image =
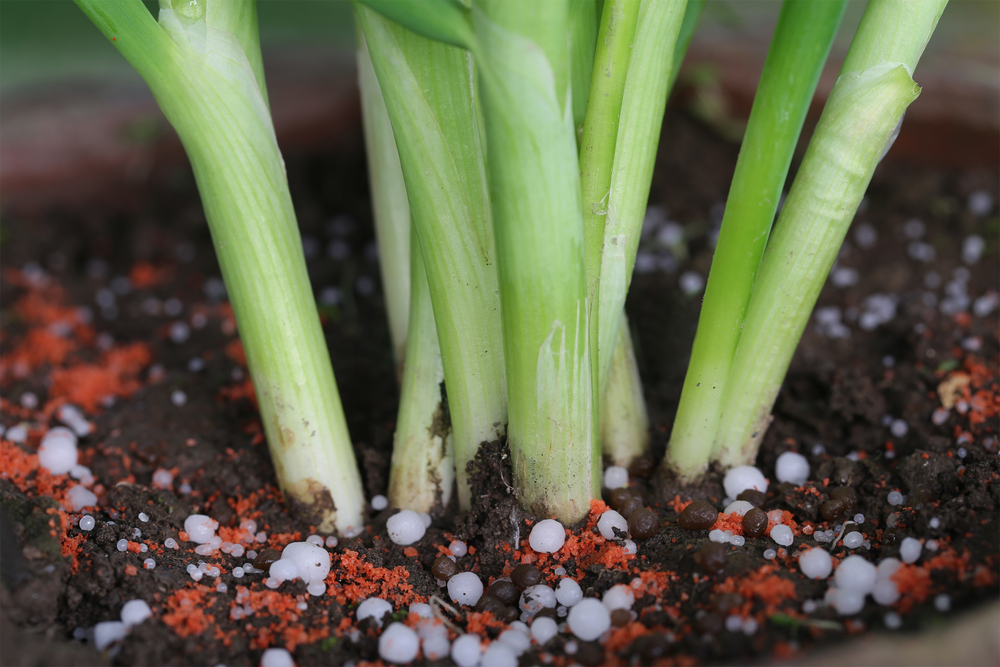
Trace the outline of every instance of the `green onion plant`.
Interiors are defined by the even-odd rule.
[[[704,0],[353,0],[357,20],[359,79],[374,212],[393,348],[400,369],[401,395],[389,489],[392,505],[436,514],[447,508],[455,488],[460,510],[473,507],[468,474],[481,444],[506,437],[520,504],[536,515],[577,522],[600,492],[602,462],[627,466],[649,449],[648,420],[624,306],[638,247],[666,103]],[[911,75],[947,1],[871,0],[776,223],[775,216],[804,121],[847,0],[785,0],[764,68],[735,171],[709,277],[691,358],[663,469],[687,481],[698,479],[714,461],[723,467],[753,462],[791,356],[870,178],[918,89]],[[358,476],[309,286],[284,174],[268,112],[253,4],[162,0],[158,24],[138,0],[76,1],[146,79],[189,153],[243,338],[279,480],[291,505],[342,531],[360,525],[362,502]]]

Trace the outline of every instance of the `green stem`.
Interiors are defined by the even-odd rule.
[[[398,153],[391,125],[363,35],[358,28],[359,45],[357,55],[362,116],[375,229],[380,258],[380,268],[394,356],[400,378],[406,353],[410,300],[410,224],[410,211]]]
[[[622,361],[616,370],[611,370],[612,361],[628,350],[618,350],[628,336],[621,331],[625,299],[630,282],[649,193],[656,153],[666,102],[668,81],[674,68],[675,45],[685,11],[685,0],[646,1],[639,6],[614,146],[614,155],[609,186],[601,196],[606,198],[600,280],[599,340],[601,381],[603,388],[601,423],[602,449],[608,460],[623,462],[647,451],[648,445],[648,420],[641,392],[633,389],[641,386],[633,352],[628,363]],[[639,440],[629,440],[621,434],[636,434]],[[622,380],[609,385],[612,375]],[[626,381],[621,374],[626,371],[631,377]],[[628,405],[629,409],[611,409]],[[622,395],[608,395],[620,391]]]
[[[649,423],[639,373],[627,320],[624,316],[608,372],[601,405],[601,427],[602,449],[606,461],[611,465],[628,467],[638,458],[648,453],[649,445]]]
[[[362,488],[309,281],[285,173],[263,91],[254,12],[236,3],[183,2],[175,11],[167,1],[162,2],[158,25],[140,0],[76,0],[80,7],[144,77],[163,111],[180,136],[192,165],[243,342],[277,476],[291,509],[323,531],[361,528]]]
[[[468,52],[417,35],[359,4],[354,5],[362,27],[395,134],[411,212],[426,271],[441,350],[453,429],[460,507],[469,509],[471,502],[467,480],[467,465],[474,457],[481,443],[499,438],[507,420],[503,358],[496,352],[503,348],[495,254],[485,168],[473,96],[472,66]]]
[[[674,65],[670,73],[667,93],[668,97],[673,89],[681,69],[680,65],[683,61],[698,23],[704,5],[706,0],[688,0],[674,50]]]
[[[411,248],[412,286],[408,342],[390,472],[388,496],[391,506],[436,514],[447,508],[455,481],[454,437],[441,390],[445,379],[430,293],[419,246],[415,242]]]
[[[570,4],[572,85],[574,125],[577,130],[578,135],[582,136],[583,126],[587,109],[594,58],[598,35],[598,19],[595,0],[571,0]]]
[[[735,171],[706,288],[691,357],[664,465],[688,480],[699,477],[707,467],[723,407],[726,385],[736,352],[753,286],[801,128],[846,4],[846,0],[807,1],[787,0],[783,5],[758,88]]]
[[[538,515],[573,522],[585,516],[600,487],[600,461],[596,419],[598,406],[593,401],[591,343],[589,339],[580,184],[570,82],[569,13],[566,1],[484,0],[473,4],[472,14],[488,144],[488,160],[498,261],[509,403],[508,435],[515,477],[522,504]]]
[[[752,462],[771,417],[771,409],[797,344],[875,168],[908,105],[919,95],[919,88],[910,77],[948,0],[909,2],[905,0],[872,0],[868,6],[770,239],[757,278],[725,397],[725,408],[716,438],[716,458],[724,467]]]

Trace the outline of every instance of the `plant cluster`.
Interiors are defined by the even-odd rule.
[[[601,459],[626,466],[648,450],[647,418],[624,308],[641,232],[666,100],[702,7],[702,0],[362,0],[354,2],[359,36],[359,75],[373,201],[394,350],[400,368],[401,397],[390,483],[390,503],[417,511],[440,511],[457,488],[459,508],[470,508],[467,468],[482,442],[507,438],[520,502],[536,515],[573,522],[583,518],[600,490]],[[780,213],[775,220],[796,143],[847,0],[786,0],[778,21],[736,166],[664,470],[694,481],[715,461],[725,468],[753,462],[791,356],[876,166],[890,146],[907,107],[920,92],[911,76],[947,1],[871,0]],[[178,132],[191,161],[242,338],[278,480],[291,506],[321,530],[350,532],[362,526],[362,488],[308,277],[283,164],[271,121],[253,1],[161,0],[156,20],[139,0],[76,0],[78,4],[148,82],[165,115]]]

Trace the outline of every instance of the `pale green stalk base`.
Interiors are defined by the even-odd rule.
[[[412,294],[410,311],[409,336],[390,472],[388,498],[391,506],[421,512],[438,514],[446,508],[451,498],[455,480],[454,444],[451,426],[443,404],[441,387],[445,379],[429,290],[419,247],[415,243],[412,249]]]
[[[401,379],[406,350],[410,300],[410,211],[393,132],[361,28],[357,31],[358,43],[357,56],[361,105],[375,232],[380,258],[379,263],[390,331],[398,375]]]
[[[522,505],[541,517],[554,516],[568,524],[583,518],[600,489],[600,459],[596,405],[593,401],[591,343],[589,339],[580,186],[571,90],[567,3],[558,1],[534,2],[486,0],[473,4],[472,19],[477,39],[475,55],[481,86],[487,135],[491,194],[499,270],[509,405],[508,437],[516,483]]]
[[[504,366],[499,352],[503,347],[493,234],[484,160],[473,97],[472,65],[468,53],[410,32],[364,6],[356,5],[358,19],[363,29],[395,136],[412,216],[430,290],[444,368],[453,431],[460,507],[469,510],[471,499],[467,481],[467,464],[474,458],[481,442],[499,439],[507,420]]]
[[[601,421],[602,451],[607,464],[628,467],[638,458],[648,453],[650,440],[648,417],[630,332],[627,322],[623,317],[623,325],[619,330],[619,338],[613,354],[601,405]]]
[[[724,405],[723,400],[757,274],[797,140],[847,0],[825,0],[821,2],[788,2],[783,5],[758,88],[738,159],[705,292],[697,330],[679,404],[663,465],[685,480],[694,481],[707,470]]]
[[[752,463],[771,416],[772,407],[797,344],[875,168],[906,108],[920,92],[911,75],[947,1],[908,2],[904,0],[873,0],[869,3],[840,75],[828,101],[765,252],[727,390],[725,410],[716,439],[715,460],[725,467]]]
[[[307,271],[284,168],[255,62],[260,63],[253,5],[186,3],[176,13],[163,3],[159,26],[139,0],[122,2],[78,0],[78,4],[148,82],[166,117],[176,129],[190,158],[244,347],[277,477],[292,510],[323,532],[361,528],[363,500],[361,485]]]

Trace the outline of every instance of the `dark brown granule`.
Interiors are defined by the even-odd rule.
[[[514,568],[511,574],[511,579],[515,586],[522,591],[530,587],[541,583],[542,579],[542,573],[538,568],[530,564],[521,564]]]
[[[652,632],[639,637],[629,646],[629,653],[640,658],[639,664],[647,665],[651,665],[658,659],[665,655],[670,646],[670,642],[664,634],[660,632]]]
[[[519,615],[518,609],[514,607],[504,607],[496,617],[503,623],[511,623],[517,619]]]
[[[619,507],[618,511],[622,517],[628,517],[634,512],[642,508],[642,504],[640,500],[633,496],[627,500]]]
[[[629,530],[633,538],[640,539],[647,539],[657,534],[659,527],[659,517],[654,511],[644,508],[640,508],[630,514],[627,519]]]
[[[711,528],[716,522],[719,512],[709,502],[702,500],[695,500],[688,505],[680,514],[678,518],[678,523],[679,527],[689,530],[699,530]]]
[[[726,549],[722,543],[710,542],[694,554],[693,558],[706,574],[713,575],[719,574],[725,571]]]
[[[520,596],[520,592],[516,586],[510,581],[504,580],[497,580],[487,588],[486,595],[490,595],[500,600],[505,605],[510,606],[516,604]]]
[[[649,455],[643,455],[638,458],[629,466],[628,470],[630,477],[637,478],[642,478],[649,477],[656,469],[656,461]]]
[[[745,537],[754,538],[765,536],[768,524],[768,518],[766,512],[759,508],[754,507],[745,514],[742,519],[742,524]]]
[[[746,489],[737,496],[737,500],[743,500],[748,502],[755,507],[762,507],[766,504],[767,497],[765,493],[755,489]]]
[[[659,626],[668,626],[672,622],[670,617],[666,612],[648,607],[647,608],[640,617],[640,622],[648,628],[653,628]]]
[[[623,487],[621,488],[615,489],[609,493],[609,500],[608,504],[614,509],[617,510],[628,500],[632,498],[632,492],[627,488]]]
[[[830,493],[830,500],[823,503],[820,507],[820,513],[824,520],[829,521],[837,520],[852,512],[855,508],[857,503],[857,494],[853,487],[846,486],[833,489]]]
[[[480,597],[475,606],[475,610],[481,612],[492,612],[495,616],[499,616],[503,609],[507,607],[502,601],[492,595],[487,594]]]
[[[603,646],[596,642],[579,642],[576,653],[572,657],[576,662],[587,667],[596,667],[600,665],[604,662],[604,650]]]
[[[253,568],[267,572],[272,564],[280,559],[281,555],[279,551],[275,549],[265,549],[258,553],[253,562]]]
[[[711,604],[714,609],[721,614],[727,614],[727,613],[743,604],[743,597],[736,593],[725,593],[713,598]]]
[[[933,488],[929,484],[920,483],[915,486],[906,497],[906,505],[912,507],[932,502],[936,499]]]
[[[434,559],[431,569],[431,572],[438,580],[447,581],[453,576],[459,573],[459,569],[456,563],[446,556],[440,556]]]
[[[610,613],[611,624],[615,627],[623,627],[629,623],[631,619],[631,613],[625,609],[616,609]]]

